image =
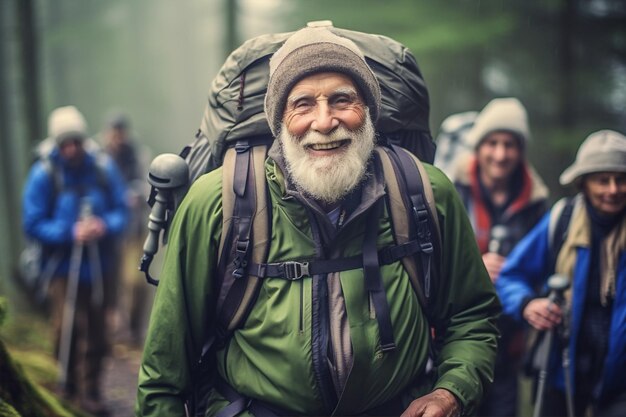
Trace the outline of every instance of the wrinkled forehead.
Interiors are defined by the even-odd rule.
[[[335,72],[322,72],[310,75],[304,77],[297,82],[290,91],[288,95],[288,100],[291,100],[294,96],[305,95],[311,95],[315,96],[322,95],[329,95],[335,93],[344,93],[360,95],[356,83],[347,75]]]

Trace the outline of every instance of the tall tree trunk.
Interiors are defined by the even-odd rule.
[[[225,52],[224,56],[227,57],[235,48],[239,46],[238,33],[238,21],[237,17],[238,9],[237,0],[225,0],[225,45],[224,43]]]
[[[559,83],[560,106],[560,112],[559,119],[562,126],[568,128],[572,127],[576,118],[576,110],[575,96],[574,76],[576,63],[575,62],[574,52],[575,34],[574,27],[576,23],[576,7],[575,0],[566,0],[561,11],[560,22],[560,38],[559,59],[560,85]]]
[[[8,49],[7,23],[9,19],[7,15],[8,8],[5,3],[0,9],[0,145],[3,150],[11,135],[8,113],[8,99],[9,95],[8,74],[7,67],[9,62],[8,57]],[[6,159],[9,155],[5,152],[0,152],[0,197],[0,232],[0,251],[4,252],[9,246],[6,237],[9,231],[8,210],[7,204],[9,193],[7,183],[11,177]],[[0,293],[6,293],[6,278],[10,272],[10,269],[7,257],[3,256],[0,259]]]
[[[48,52],[50,69],[46,81],[50,87],[51,92],[49,96],[52,104],[52,108],[62,105],[73,104],[75,98],[70,90],[70,83],[69,79],[70,69],[68,63],[69,61],[67,48],[57,42],[52,43],[48,42],[46,48]],[[57,0],[45,5],[46,14],[45,12],[46,30],[47,34],[55,34],[65,23],[66,12],[68,8],[65,1]]]
[[[20,298],[12,279],[17,263],[21,246],[20,195],[22,172],[24,167],[21,162],[20,141],[18,125],[19,121],[19,113],[15,106],[19,101],[20,89],[15,87],[17,76],[20,72],[19,64],[15,58],[19,46],[15,40],[16,10],[18,0],[13,0],[4,2],[0,10],[0,150],[0,213],[0,292],[8,295],[7,299],[14,302]]]
[[[32,146],[35,142],[43,137],[42,121],[40,107],[38,51],[38,45],[36,33],[36,21],[33,0],[19,0],[17,4],[18,38],[21,42],[20,53],[22,75],[21,84],[24,99],[25,131],[26,136]]]

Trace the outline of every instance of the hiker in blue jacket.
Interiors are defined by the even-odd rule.
[[[569,324],[569,338],[566,345],[559,338],[553,343],[543,401],[543,416],[566,415],[566,389],[561,354],[564,347],[569,349],[571,382],[574,405],[574,415],[585,415],[587,408],[591,407],[594,416],[626,416],[626,294],[626,136],[613,131],[603,130],[591,134],[579,148],[575,162],[561,174],[560,181],[562,185],[575,184],[580,190],[573,203],[566,234],[556,255],[552,249],[560,237],[550,235],[558,216],[547,214],[539,223],[517,246],[507,259],[496,285],[505,313],[529,324],[539,331],[549,330],[563,322]],[[549,276],[555,272],[567,276],[572,283],[565,295],[565,305],[561,308],[536,290],[545,285]]]
[[[47,290],[58,349],[60,351],[63,317],[69,278],[72,273],[78,281],[72,331],[68,332],[69,357],[62,395],[76,401],[85,410],[96,415],[106,415],[106,408],[100,399],[100,380],[103,360],[108,350],[108,341],[104,308],[108,303],[107,279],[111,273],[110,250],[115,239],[125,227],[127,217],[124,182],[112,161],[86,151],[83,144],[87,137],[87,126],[83,116],[73,105],[55,109],[50,115],[48,124],[49,136],[54,139],[55,145],[48,154],[34,164],[28,176],[23,193],[23,228],[28,237],[39,240],[44,248],[43,270],[49,269],[49,274],[41,283]],[[80,247],[80,264],[71,262],[71,255],[75,247]]]

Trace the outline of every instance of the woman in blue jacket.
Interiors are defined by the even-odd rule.
[[[561,358],[561,348],[568,347],[571,360],[570,369],[575,415],[583,415],[590,406],[595,416],[622,416],[626,414],[626,136],[613,131],[604,130],[591,134],[579,148],[575,162],[561,174],[560,181],[562,185],[575,184],[580,192],[575,198],[567,231],[557,255],[551,251],[552,242],[561,238],[550,236],[556,216],[546,215],[530,233],[519,243],[507,259],[496,285],[505,313],[542,331],[554,328],[566,318],[570,331],[568,341],[553,343],[543,406],[543,416],[567,415],[564,373]],[[538,292],[553,272],[566,275],[572,284],[565,294],[565,306],[569,307],[569,314],[565,316],[566,309],[560,307]]]

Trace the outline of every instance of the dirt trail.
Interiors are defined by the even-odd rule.
[[[141,357],[141,349],[137,347],[130,347],[129,345],[119,343],[114,346],[112,357],[108,358],[103,381],[103,396],[106,403],[111,412],[111,417],[129,417],[134,415],[133,412],[136,396],[138,371]]]

